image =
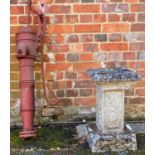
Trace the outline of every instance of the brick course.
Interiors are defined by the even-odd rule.
[[[144,0],[45,0],[48,6],[47,15],[47,25],[44,44],[44,52],[45,70],[49,96],[51,98],[50,90],[51,88],[61,101],[52,110],[63,109],[63,112],[56,113],[58,117],[64,115],[64,119],[66,118],[65,113],[68,115],[78,115],[78,108],[89,108],[95,106],[95,84],[88,77],[85,73],[87,69],[102,67],[103,60],[107,67],[118,66],[123,66],[134,70],[142,76],[142,80],[137,83],[135,87],[125,92],[125,108],[126,106],[125,116],[128,117],[135,118],[144,117],[145,87],[145,65],[144,61],[145,57],[145,11],[145,5]],[[18,62],[15,55],[15,35],[22,26],[26,25],[28,21],[27,14],[27,0],[10,0],[10,63],[11,99],[11,108],[15,110],[14,107],[20,108],[17,102],[19,99],[19,71]],[[52,112],[45,113],[51,105],[47,103],[43,98],[41,76],[41,68],[39,54],[35,63],[35,91],[37,106],[39,105],[37,115],[41,116],[45,115],[52,119],[50,116]],[[37,31],[37,18],[31,14],[31,24],[34,31]],[[38,0],[33,0],[33,6],[37,6]],[[12,114],[12,122],[16,122]]]

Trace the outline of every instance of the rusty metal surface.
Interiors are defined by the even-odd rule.
[[[33,123],[35,107],[34,86],[34,77],[33,73],[34,65],[34,60],[30,58],[21,58],[19,59],[20,67],[20,97],[21,101],[20,108],[20,112],[22,120],[23,128],[21,132],[19,134],[21,139],[31,138],[29,137],[35,138],[37,135],[37,133],[34,127],[33,128]]]
[[[31,58],[35,59],[37,52],[37,39],[36,34],[32,32],[31,28],[28,25],[27,27],[23,27],[16,35],[16,57],[19,58]]]
[[[35,107],[34,86],[34,61],[39,50],[41,53],[41,57],[42,77],[44,93],[44,96],[48,104],[49,101],[47,97],[44,74],[43,53],[43,39],[46,27],[46,18],[44,13],[46,6],[45,4],[41,4],[36,8],[32,8],[31,5],[32,4],[31,0],[29,0],[28,6],[29,10],[28,13],[29,21],[28,19],[28,24],[26,27],[22,27],[18,33],[16,33],[16,57],[17,57],[19,61],[20,77],[20,101],[21,99],[20,109],[23,127],[22,131],[19,134],[20,138],[25,139],[30,138],[34,138],[37,136],[37,132],[33,125]],[[36,14],[38,15],[38,32],[36,33],[33,32],[30,26],[30,15],[31,11]],[[50,104],[56,104],[58,100],[53,92],[51,91],[53,95],[52,103]]]
[[[34,138],[37,136],[37,132],[35,128],[33,127],[34,113],[35,109],[34,86],[34,59],[36,58],[37,52],[37,38],[36,33],[33,32],[29,26],[28,26],[21,28],[21,29],[16,35],[16,57],[17,57],[19,61],[20,79],[19,85],[20,87],[20,102],[21,100],[20,107],[20,113],[22,120],[23,127],[21,132],[20,130],[19,134],[20,138],[25,139],[30,138]]]

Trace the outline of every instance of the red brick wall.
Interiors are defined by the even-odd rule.
[[[71,118],[70,115],[77,117],[87,113],[91,114],[94,112],[95,100],[95,84],[87,77],[85,73],[87,69],[101,67],[103,59],[108,68],[115,65],[127,67],[137,72],[142,76],[142,80],[137,83],[135,87],[125,92],[125,116],[132,118],[144,117],[144,71],[145,67],[144,60],[144,12],[144,0],[45,0],[49,8],[47,12],[47,25],[44,48],[44,58],[46,73],[47,86],[52,89],[61,101],[54,107],[48,104],[43,100],[42,91],[40,59],[40,54],[38,53],[37,59],[35,65],[35,81],[36,87],[35,91],[36,99],[36,117],[45,120],[49,118],[49,116],[57,115],[60,120]],[[12,122],[17,122],[19,118],[18,116],[19,112],[19,86],[19,75],[18,62],[15,56],[15,34],[21,26],[24,26],[27,22],[27,9],[26,0],[11,0],[10,12],[11,34],[11,52],[10,50],[11,58],[11,110]],[[31,23],[36,31],[36,16],[32,15],[31,18]],[[33,4],[36,5],[39,0],[33,0]],[[49,92],[49,99],[51,95]]]

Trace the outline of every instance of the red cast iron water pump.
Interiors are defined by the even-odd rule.
[[[36,57],[38,49],[42,51],[43,51],[43,46],[42,48],[43,40],[43,36],[45,31],[46,25],[45,15],[44,14],[45,4],[39,4],[41,5],[37,8],[32,8],[31,5],[31,0],[30,0],[28,4],[29,8],[28,16],[29,18],[29,22],[27,26],[21,28],[21,29],[16,35],[16,57],[17,57],[19,61],[20,75],[20,103],[21,101],[20,108],[20,112],[22,120],[23,128],[20,132],[19,134],[20,138],[25,139],[30,138],[34,138],[37,136],[37,132],[34,126],[33,120],[34,120],[35,105],[34,84],[35,84],[34,77],[34,61]],[[38,26],[39,28],[38,33],[34,33],[31,29],[30,24],[30,11],[38,15]],[[44,76],[43,59],[43,52],[41,52],[42,71],[42,76],[44,92],[44,96],[48,102],[46,93]],[[54,96],[53,100],[53,104],[57,103],[57,98],[53,95]]]
[[[20,100],[21,102],[20,107],[20,111],[23,125],[23,129],[20,133],[20,137],[23,139],[37,136],[37,132],[36,131],[33,127],[34,109],[35,111],[34,98],[34,76],[33,74],[34,62],[36,55],[37,51],[36,53],[37,41],[36,36],[29,27],[24,27],[26,28],[22,28],[19,33],[16,34],[16,39],[17,43],[16,48],[16,55],[19,61],[20,71]]]

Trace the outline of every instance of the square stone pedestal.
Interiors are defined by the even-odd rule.
[[[108,133],[110,134],[105,133],[101,133],[96,126],[95,122],[94,124],[78,125],[76,128],[79,138],[86,137],[89,145],[92,152],[102,152],[102,153],[111,151],[114,152],[123,152],[129,150],[137,150],[137,146],[136,135],[135,133],[129,125],[124,125],[124,129],[122,132],[114,133]]]
[[[109,151],[120,152],[128,150],[137,150],[136,135],[132,129],[128,125],[124,125],[124,91],[125,89],[129,89],[131,85],[135,84],[137,80],[141,79],[140,78],[137,74],[127,69],[123,68],[112,68],[110,69],[104,69],[90,70],[87,72],[90,77],[96,82],[96,124],[90,124],[84,127],[81,131],[83,130],[84,136],[87,137],[88,142],[92,152],[105,152]],[[81,128],[77,127],[77,131],[80,136],[80,129]]]
[[[88,142],[90,147],[93,153],[94,152],[105,152],[109,151],[118,152],[122,152],[128,150],[137,150],[136,134],[132,131],[129,130],[129,128],[124,127],[124,131],[115,133],[110,133],[108,134],[104,133],[100,133],[100,131],[95,127],[97,126],[88,125],[87,128],[87,133],[88,131],[87,138]]]

